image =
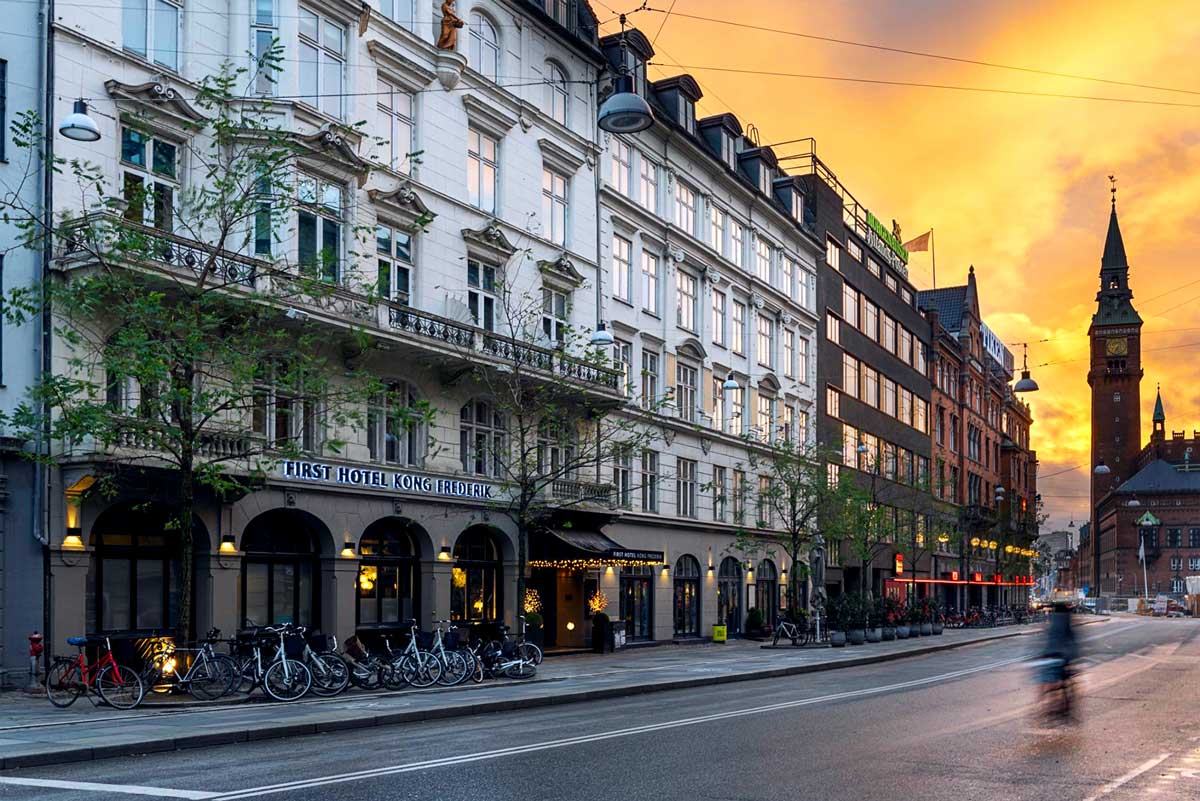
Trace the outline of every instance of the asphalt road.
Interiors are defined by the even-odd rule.
[[[847,801],[971,799],[1109,801],[1200,799],[1200,621],[1116,618],[1079,630],[1087,657],[1080,722],[1069,729],[1047,727],[1033,712],[1030,670],[1021,664],[1033,638],[1022,638],[860,668],[544,709],[178,752],[0,773],[0,799],[76,801],[146,797],[202,799],[276,798],[280,801],[442,799],[498,801],[548,799],[706,799]]]

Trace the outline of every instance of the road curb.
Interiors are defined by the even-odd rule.
[[[883,663],[1016,637],[1034,634],[1038,629],[1025,629],[1002,633],[983,639],[943,642],[909,650],[872,654],[840,660],[769,668],[742,673],[672,679],[645,684],[585,690],[520,699],[496,699],[434,709],[371,713],[354,716],[352,712],[328,720],[299,723],[289,722],[251,728],[236,728],[224,731],[177,735],[169,740],[159,738],[107,744],[101,747],[69,747],[49,748],[0,758],[0,770],[39,766],[238,743],[402,724],[636,696],[646,694],[800,675]],[[1103,619],[1080,624],[1100,623]]]

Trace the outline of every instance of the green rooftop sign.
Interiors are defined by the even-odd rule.
[[[908,260],[908,255],[907,251],[893,233],[884,226],[870,211],[866,211],[867,223],[869,227],[891,251],[892,251],[906,264]]]

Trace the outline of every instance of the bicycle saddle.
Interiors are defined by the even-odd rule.
[[[88,641],[86,637],[72,637],[67,639],[67,644],[74,646],[82,646],[86,645]]]

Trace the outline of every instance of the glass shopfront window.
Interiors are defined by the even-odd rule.
[[[419,617],[420,564],[413,533],[423,533],[412,521],[402,518],[387,518],[374,523],[367,528],[359,542],[360,565],[356,584],[357,588],[356,620],[359,625],[398,623]]]
[[[729,634],[741,633],[743,626],[742,600],[743,596],[743,572],[741,563],[733,557],[725,557],[719,566],[717,588],[718,598],[718,621],[725,624]]]
[[[653,619],[652,614],[653,592],[653,576],[654,570],[652,566],[628,566],[622,568],[620,579],[620,614],[625,623],[626,640],[653,640]]]
[[[674,573],[674,625],[673,632],[675,637],[689,637],[700,636],[700,565],[697,559],[690,555],[682,555],[675,564]]]
[[[489,527],[477,526],[469,529],[460,536],[454,548],[454,565],[451,578],[451,619],[457,621],[498,621],[502,615],[502,567],[495,533]]]
[[[773,627],[777,623],[780,604],[780,599],[778,575],[774,562],[769,559],[764,559],[759,562],[755,575],[755,606],[762,612],[765,623]]]
[[[243,559],[242,582],[242,625],[247,627],[291,623],[310,626],[319,621],[319,542],[329,538],[328,531],[315,517],[294,509],[279,509],[266,512],[253,519],[246,528],[242,541]]]

